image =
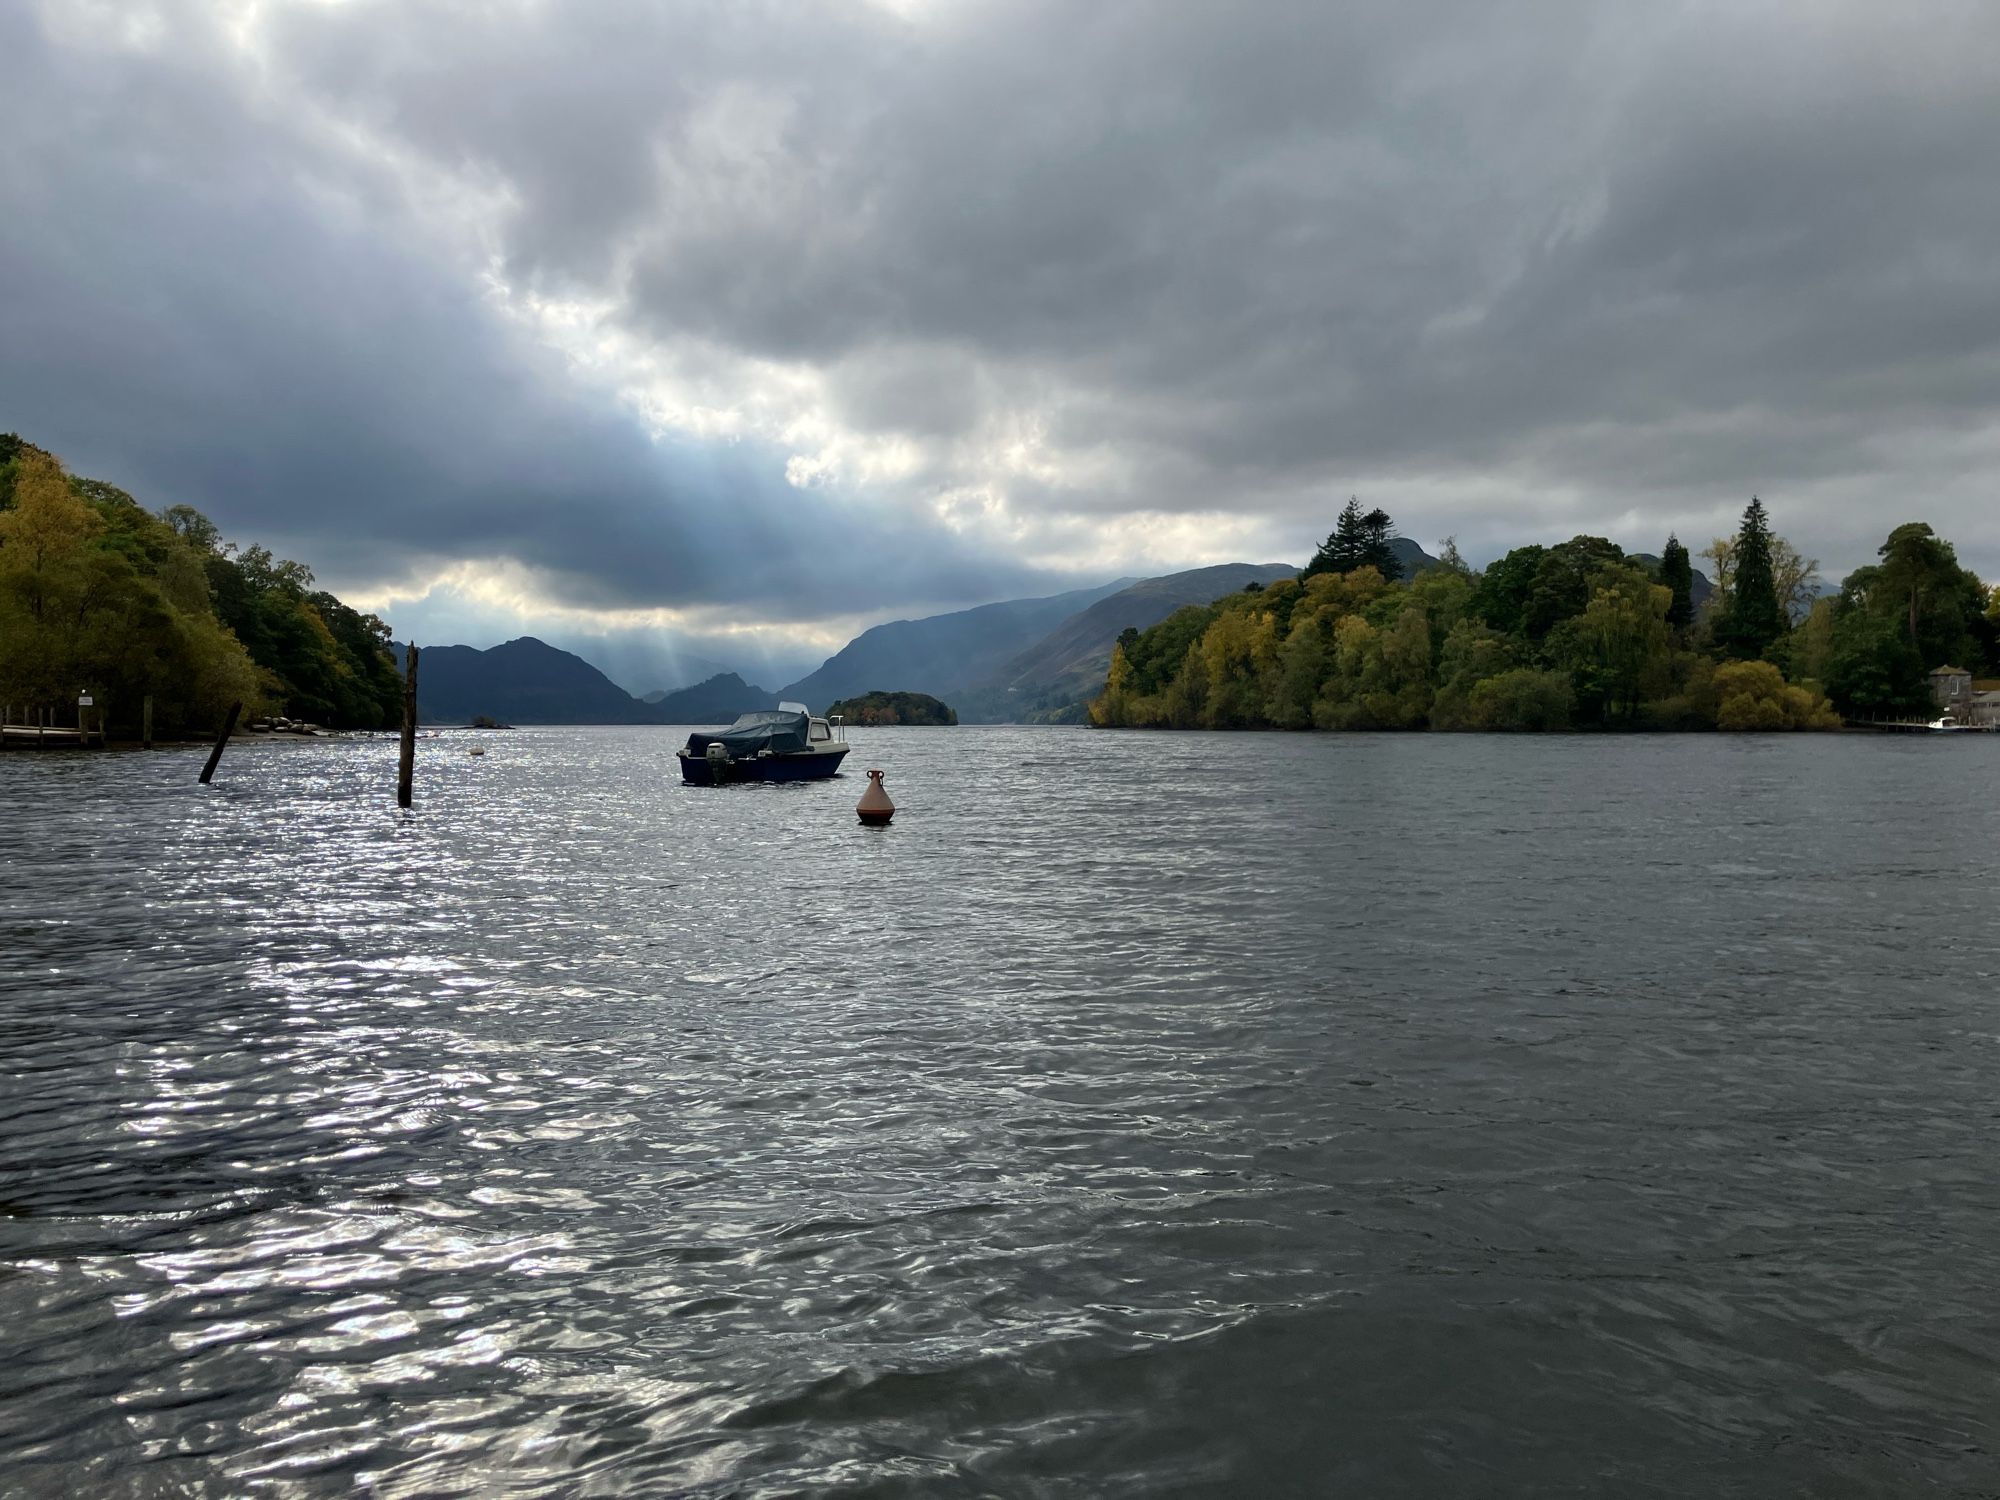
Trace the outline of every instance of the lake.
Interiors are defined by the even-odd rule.
[[[393,809],[393,740],[238,744],[202,789],[199,751],[0,756],[0,1490],[10,1495],[1864,1496],[2000,1491],[2000,739],[1258,735],[858,729],[846,777],[795,787],[682,788],[666,729],[541,729],[422,742],[414,816]],[[864,830],[851,812],[869,766],[884,768],[896,823]]]

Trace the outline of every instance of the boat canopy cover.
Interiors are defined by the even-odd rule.
[[[767,750],[775,754],[802,752],[809,748],[809,717],[803,712],[770,710],[745,713],[726,729],[711,733],[697,732],[690,735],[685,753],[694,756],[705,755],[710,743],[721,744],[732,758],[746,758]]]

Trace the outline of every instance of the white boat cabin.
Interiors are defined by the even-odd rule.
[[[812,749],[831,749],[846,746],[842,715],[829,718],[812,715],[805,705],[794,702],[782,702],[778,705],[779,711],[803,714],[807,717],[809,726],[808,739]]]

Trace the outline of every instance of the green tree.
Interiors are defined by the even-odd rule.
[[[1559,671],[1517,668],[1480,682],[1473,690],[1469,703],[1471,727],[1491,731],[1547,732],[1569,727],[1575,704],[1570,674]]]
[[[1667,622],[1672,592],[1634,568],[1606,569],[1599,575],[1602,581],[1583,611],[1559,627],[1565,655],[1572,670],[1577,703],[1589,717],[1607,722],[1635,720],[1644,697],[1664,686],[1672,652],[1672,632]]]
[[[1515,646],[1510,640],[1481,621],[1467,617],[1451,629],[1443,645],[1438,666],[1438,686],[1430,714],[1431,727],[1448,731],[1484,728],[1473,709],[1473,696],[1480,683],[1508,672],[1517,665]]]
[[[1137,696],[1148,697],[1162,693],[1184,663],[1189,649],[1196,646],[1217,613],[1214,606],[1185,606],[1145,632],[1138,634],[1126,650],[1133,676],[1130,691]]]
[[[1274,681],[1266,702],[1267,712],[1274,726],[1286,729],[1312,728],[1314,706],[1327,673],[1335,616],[1318,614],[1305,622],[1297,623],[1279,648]]]
[[[1525,636],[1529,605],[1539,567],[1548,549],[1538,544],[1514,549],[1488,567],[1479,578],[1472,602],[1472,612],[1497,631],[1509,636]]]
[[[1331,666],[1314,707],[1314,724],[1324,729],[1409,729],[1422,727],[1430,706],[1430,631],[1421,606],[1409,604],[1379,626],[1361,614],[1343,617],[1335,627]]]
[[[1580,535],[1549,549],[1536,562],[1519,631],[1536,644],[1544,642],[1557,625],[1582,613],[1592,598],[1604,569],[1623,563],[1623,550],[1604,538]]]
[[[1202,723],[1211,728],[1262,727],[1266,722],[1263,699],[1265,680],[1276,666],[1278,646],[1273,615],[1266,611],[1238,609],[1223,610],[1204,634],[1200,647],[1208,693],[1202,709]]]
[[[1209,686],[1206,664],[1200,640],[1189,643],[1180,667],[1161,695],[1160,721],[1168,727],[1186,729],[1201,726],[1207,706]]]
[[[149,515],[117,487],[66,476],[55,457],[17,440],[8,463],[7,490],[12,503],[0,516],[0,700],[66,710],[80,690],[90,690],[112,728],[134,728],[145,697],[157,699],[156,727],[163,733],[181,732],[193,724],[210,724],[223,703],[238,699],[256,709],[263,682],[241,646],[213,617],[199,561],[165,521]]]
[[[1979,653],[1976,629],[1987,602],[1987,590],[1977,576],[1959,566],[1954,547],[1922,522],[1896,526],[1878,552],[1882,562],[1861,585],[1874,612],[1885,615],[1893,609],[1904,621],[1907,636],[1929,668],[1947,664],[1975,664]]]
[[[1402,564],[1393,546],[1393,521],[1387,513],[1378,507],[1369,511],[1362,519],[1363,537],[1359,567],[1374,567],[1386,581],[1395,582],[1403,578]]]
[[[160,515],[171,530],[190,546],[202,553],[220,552],[225,548],[216,525],[193,506],[178,504],[167,508]]]
[[[1694,619],[1693,590],[1693,572],[1690,555],[1676,535],[1670,534],[1662,553],[1659,571],[1659,583],[1670,590],[1670,603],[1666,618],[1668,626],[1678,638],[1685,639]]]
[[[85,659],[84,647],[95,614],[103,601],[102,554],[93,547],[104,527],[93,508],[74,494],[58,460],[39,449],[16,451],[10,508],[0,515],[0,694],[17,703],[51,706],[72,700],[95,665]]]
[[[1460,623],[1471,616],[1476,584],[1469,571],[1441,565],[1420,571],[1405,587],[1408,599],[1423,610],[1430,632],[1433,671],[1440,665],[1446,641]]]
[[[1874,613],[1846,596],[1837,608],[1825,670],[1825,688],[1842,712],[1863,719],[1901,719],[1928,715],[1935,709],[1922,658],[1894,616]]]
[[[1716,625],[1716,641],[1726,654],[1743,659],[1759,658],[1789,628],[1773,568],[1772,537],[1766,510],[1755,496],[1746,508],[1733,547],[1733,569],[1725,608]]]
[[[1818,560],[1801,554],[1785,537],[1774,534],[1769,538],[1772,574],[1782,616],[1789,625],[1802,622],[1822,592]],[[1733,596],[1738,538],[1716,538],[1704,552],[1714,570],[1714,589],[1709,606],[1710,613],[1719,622]]]
[[[156,699],[155,725],[163,734],[209,724],[230,700],[261,713],[268,698],[293,713],[336,727],[385,727],[398,712],[400,686],[384,623],[314,588],[310,569],[254,546],[236,557],[202,513],[182,504],[154,517],[117,485],[66,474],[55,457],[11,434],[0,438],[0,698],[19,703],[70,704],[79,688],[90,688],[113,727],[136,728],[143,699]]]
[[[1394,580],[1401,578],[1401,565],[1392,545],[1393,522],[1387,513],[1379,509],[1363,513],[1356,498],[1351,497],[1337,519],[1336,526],[1299,576],[1303,582],[1325,573],[1345,574],[1363,567],[1374,567],[1385,579]]]
[[[1826,683],[1833,653],[1838,607],[1835,599],[1824,597],[1815,601],[1796,633],[1791,657],[1796,674],[1799,678],[1822,685]]]
[[[393,723],[400,711],[399,675],[390,652],[388,627],[376,617],[352,610],[328,592],[315,589],[312,571],[301,563],[275,557],[267,548],[254,544],[234,554],[211,537],[204,561],[217,615],[245,645],[254,660],[274,677],[273,697],[284,713],[331,727],[381,728]],[[188,537],[202,534],[183,519],[176,528]]]

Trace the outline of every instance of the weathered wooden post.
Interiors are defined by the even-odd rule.
[[[399,762],[397,797],[399,808],[411,808],[417,717],[418,646],[413,642],[407,645],[402,727]]]
[[[231,704],[224,723],[199,778],[201,784],[209,783],[237,722],[242,705],[240,701]]]
[[[142,743],[145,750],[153,749],[153,697],[149,694],[144,697],[142,707]]]

